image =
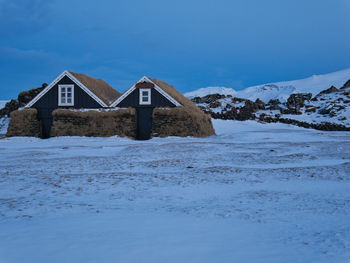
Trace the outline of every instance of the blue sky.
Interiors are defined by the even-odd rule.
[[[123,91],[144,75],[155,77],[164,80],[173,85],[182,92],[188,91],[208,86],[224,86],[238,89],[262,83],[302,78],[315,74],[321,74],[335,71],[350,67],[350,28],[349,24],[350,0],[344,0],[230,0],[202,1],[192,0],[150,0],[146,1],[132,0],[98,1],[82,0],[0,0],[0,88],[1,92],[0,99],[15,98],[20,91],[40,86],[44,82],[49,83],[65,69],[86,74],[103,79],[119,91]]]

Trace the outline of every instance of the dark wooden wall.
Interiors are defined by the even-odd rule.
[[[134,108],[141,107],[174,107],[176,106],[156,90],[153,88],[151,88],[151,104],[149,105],[140,105],[139,100],[139,88],[136,88],[132,93],[128,95],[125,99],[118,104],[117,107],[136,107]]]
[[[170,101],[155,89],[153,83],[142,82],[144,83],[136,83],[136,89],[132,92],[117,105],[117,107],[131,107],[136,108],[137,116],[137,129],[136,133],[137,135],[137,139],[144,140],[150,139],[151,135],[152,125],[153,120],[152,114],[154,107],[175,107],[177,106]],[[151,92],[151,104],[148,105],[140,104],[140,88],[150,88]]]
[[[52,123],[52,111],[58,108],[73,108],[77,109],[84,108],[101,108],[103,107],[99,104],[90,96],[70,79],[69,77],[65,76],[53,87],[31,107],[38,109],[38,118],[42,124],[42,137],[46,138],[50,137],[50,131]],[[58,86],[64,84],[74,84],[74,106],[58,106]]]

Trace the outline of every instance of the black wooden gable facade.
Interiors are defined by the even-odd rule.
[[[127,96],[116,105],[116,107],[132,107],[136,108],[141,107],[176,107],[175,103],[172,102],[165,97],[155,89],[154,88],[154,84],[145,82],[146,83],[138,83],[136,84],[136,88]],[[142,92],[150,92],[150,103],[148,104],[141,104],[140,101],[142,98]]]
[[[29,108],[35,108],[38,112],[38,118],[41,123],[41,133],[43,138],[49,138],[53,119],[52,113],[55,109],[62,108],[84,109],[85,108],[103,108],[108,106],[103,101],[73,76],[69,72],[65,71],[31,101],[24,107]]]
[[[147,77],[142,77],[139,81],[126,91],[115,101],[109,107],[153,107],[153,108],[158,107],[170,107],[183,106],[172,97],[169,94]],[[143,94],[145,98],[147,95],[149,100],[142,101]]]
[[[55,109],[60,107],[81,108],[101,108],[106,106],[103,106],[88,94],[72,80],[67,76],[65,76],[60,80],[45,94],[30,107],[38,109]],[[73,87],[72,94],[74,94],[72,105],[68,106],[63,106],[59,105],[59,101],[58,100],[59,96],[58,92],[61,85],[72,85]]]
[[[163,108],[171,108],[179,106],[183,106],[173,98],[165,91],[157,85],[150,79],[146,77],[143,77],[135,84],[120,96],[115,102],[111,104],[111,107],[122,107],[120,108],[132,107],[136,109],[137,115],[137,139],[149,139],[151,135],[152,125],[153,120],[152,117],[153,113],[153,109],[158,107]]]

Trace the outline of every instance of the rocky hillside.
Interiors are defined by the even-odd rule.
[[[11,112],[18,109],[19,108],[23,107],[30,101],[48,85],[44,82],[41,87],[36,88],[21,92],[18,96],[17,99],[13,99],[6,103],[4,107],[0,109],[0,118],[7,117],[9,117]]]
[[[203,96],[192,97],[191,100],[198,105],[201,109],[210,114],[214,118],[220,119],[245,120],[256,120],[266,122],[279,122],[288,123],[308,128],[312,128],[322,130],[350,130],[350,79],[338,90],[334,85],[314,95],[311,93],[291,93],[286,100],[270,99],[267,103],[259,98],[253,101],[246,98],[242,98],[229,94],[211,94]]]

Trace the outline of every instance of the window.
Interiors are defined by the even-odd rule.
[[[58,105],[61,106],[73,106],[74,104],[74,85],[59,85],[58,94]]]
[[[140,97],[139,103],[142,105],[147,105],[151,104],[151,89],[140,89],[139,99]]]

